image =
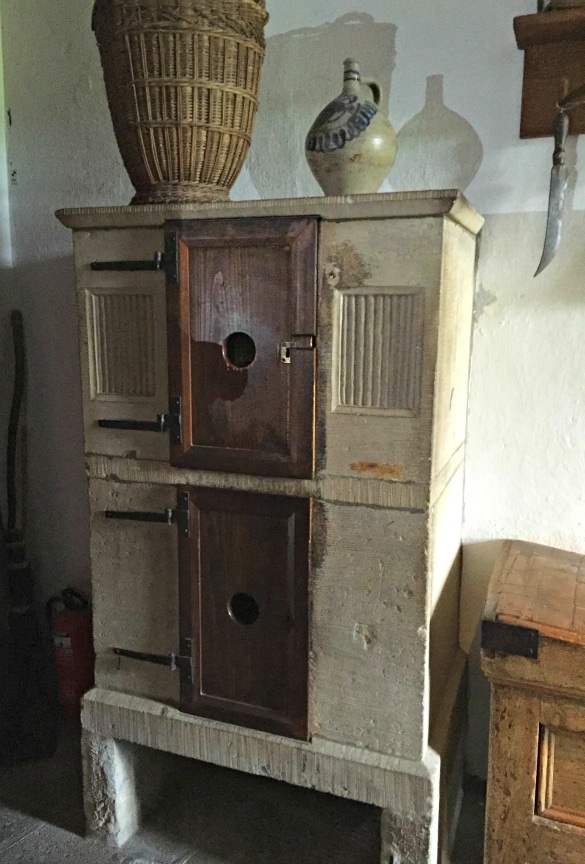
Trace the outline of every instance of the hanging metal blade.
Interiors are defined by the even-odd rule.
[[[544,247],[540,262],[534,276],[539,275],[553,259],[560,245],[562,237],[562,225],[566,194],[568,183],[568,173],[565,162],[565,149],[569,126],[569,117],[565,110],[560,110],[555,119],[554,126],[554,134],[555,146],[553,156],[553,167],[551,171],[548,212]]]

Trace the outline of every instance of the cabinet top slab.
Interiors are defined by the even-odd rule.
[[[475,235],[480,231],[484,221],[458,190],[431,190],[425,191],[369,194],[365,195],[223,202],[212,204],[115,206],[60,209],[55,215],[66,227],[76,230],[107,228],[160,227],[167,220],[285,216],[314,216],[337,221],[350,220],[437,217],[448,217]]]

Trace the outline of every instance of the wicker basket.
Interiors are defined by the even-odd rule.
[[[135,188],[134,204],[154,203],[207,202],[225,200],[242,167],[249,147],[255,115],[260,73],[264,55],[264,26],[268,17],[263,0],[96,0],[92,22],[100,52],[108,101],[118,144],[127,171]]]

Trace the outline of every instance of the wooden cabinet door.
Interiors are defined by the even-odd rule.
[[[203,220],[166,223],[167,238],[175,236],[178,246],[177,284],[167,283],[169,370],[169,396],[181,398],[182,443],[171,444],[171,463],[183,467],[277,476],[310,477],[313,471],[314,383],[315,373],[317,220],[313,218],[279,218]]]
[[[179,538],[180,602],[180,633],[182,646],[191,640],[193,673],[190,680],[182,678],[181,708],[189,713],[302,739],[307,737],[308,642],[308,573],[310,501],[305,499],[188,487],[191,511],[191,537]]]

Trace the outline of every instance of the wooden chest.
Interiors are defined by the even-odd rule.
[[[585,556],[524,542],[506,542],[492,576],[482,627],[482,666],[491,683],[492,693],[485,856],[485,864],[579,864],[585,860]]]

